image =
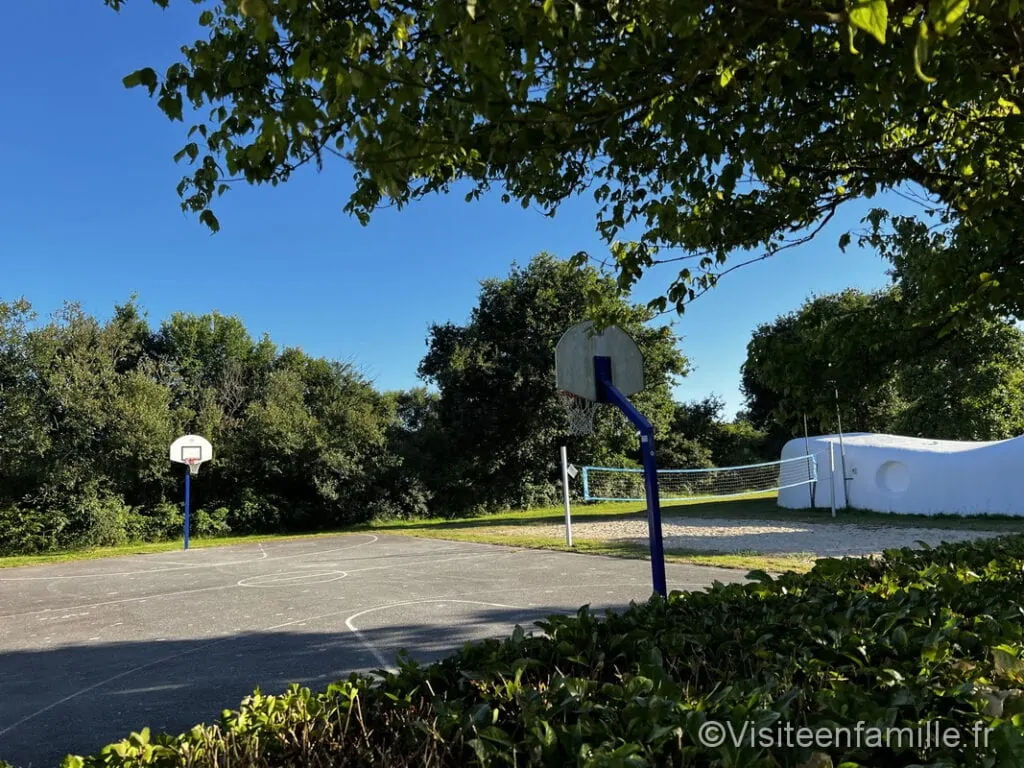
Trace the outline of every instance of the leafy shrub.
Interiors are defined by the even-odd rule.
[[[247,489],[242,495],[240,502],[232,508],[226,522],[230,529],[237,533],[252,533],[273,531],[279,529],[281,524],[281,516],[280,511],[276,505],[262,495]]]
[[[191,534],[200,537],[210,537],[230,535],[231,529],[226,519],[230,516],[230,511],[224,507],[220,507],[209,513],[201,509],[194,512],[191,516]]]
[[[426,517],[430,514],[431,491],[420,479],[412,475],[396,472],[389,475],[374,487],[371,497],[366,507],[369,518],[377,520],[410,519]]]
[[[58,531],[52,517],[34,509],[17,506],[13,506],[0,509],[0,555],[31,554],[49,551],[58,547],[57,537]]]
[[[173,539],[183,535],[183,508],[179,505],[164,502],[157,505],[152,509],[145,512],[142,516],[142,525],[144,532],[142,538],[155,541]]]
[[[751,584],[716,585],[706,592],[670,595],[600,618],[584,607],[574,616],[556,616],[538,624],[545,634],[533,637],[518,629],[509,639],[472,644],[441,662],[424,667],[400,657],[398,673],[376,678],[354,675],[318,694],[296,685],[278,697],[255,693],[217,723],[176,736],[139,733],[88,758],[68,758],[67,768],[155,766],[413,766],[721,766],[725,768],[901,766],[982,768],[1021,765],[1024,758],[1024,535],[999,540],[886,553],[880,560],[822,560],[809,574],[774,577],[754,572]],[[789,744],[714,747],[701,744],[697,732],[708,720],[758,728],[785,724],[833,729],[837,726],[917,727],[932,721],[967,734],[977,721],[992,729],[987,743],[935,744],[924,750],[898,744],[863,748],[842,743],[830,748]]]
[[[137,515],[121,498],[98,490],[96,486],[88,486],[82,489],[72,490],[57,496],[57,501],[42,510],[22,504],[5,510],[0,521],[0,550],[9,553],[27,553],[100,546],[113,546],[129,542],[139,530]]]
[[[69,538],[61,543],[66,547],[79,546],[114,546],[127,543],[132,539],[134,516],[132,509],[121,498],[107,494],[90,495],[81,500],[69,510],[68,516],[72,524],[71,528],[78,529],[73,539]]]

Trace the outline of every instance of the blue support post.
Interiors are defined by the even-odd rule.
[[[641,432],[641,456],[644,472],[647,507],[653,588],[656,593],[665,598],[667,592],[657,471],[653,426],[613,384],[611,372],[611,361],[609,357],[596,356],[594,360],[598,401],[614,403]]]
[[[191,469],[186,464],[185,481],[184,510],[184,549],[188,551],[189,547],[190,519],[190,497]]]

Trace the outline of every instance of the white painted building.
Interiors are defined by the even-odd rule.
[[[947,514],[970,515],[987,514],[1024,515],[1024,437],[992,442],[947,441],[867,433],[844,434],[841,448],[838,434],[790,440],[783,448],[782,458],[786,459],[812,453],[816,460],[818,481],[812,486],[806,485],[780,490],[778,505],[785,508],[831,508],[834,497],[836,507],[909,514]]]

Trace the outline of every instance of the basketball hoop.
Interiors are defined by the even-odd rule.
[[[592,434],[594,430],[594,422],[599,402],[592,401],[563,390],[558,392],[559,399],[567,414],[569,425],[569,434],[579,436]]]
[[[184,460],[184,463],[186,463],[192,476],[197,476],[199,472],[201,461],[199,458],[189,458]]]

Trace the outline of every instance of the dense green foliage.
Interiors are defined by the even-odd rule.
[[[628,306],[618,299],[614,284],[591,268],[579,269],[542,253],[525,268],[514,267],[506,279],[485,281],[469,321],[464,325],[446,324],[430,328],[429,349],[420,366],[420,376],[437,387],[436,418],[443,439],[435,442],[429,482],[441,485],[442,505],[451,515],[511,505],[523,507],[553,502],[557,495],[556,475],[559,445],[567,444],[575,462],[619,466],[637,461],[639,445],[635,430],[615,407],[600,408],[593,436],[566,439],[565,416],[554,389],[554,347],[567,327],[587,319],[588,301],[615,305],[621,327],[635,339],[644,357],[646,389],[631,399],[663,435],[672,435],[671,384],[689,367],[670,328],[647,326],[653,314],[645,308]]]
[[[983,768],[1024,765],[1024,578],[1024,536],[928,549],[891,551],[879,560],[824,560],[808,575],[756,576],[756,581],[656,599],[602,619],[583,608],[574,616],[548,618],[537,637],[518,631],[508,639],[474,644],[432,666],[403,661],[400,671],[379,681],[355,675],[317,694],[297,687],[280,696],[254,695],[216,724],[173,737],[144,732],[88,758],[69,758],[67,768],[110,766],[348,766],[721,766],[725,768],[825,767]],[[912,747],[907,736],[849,747],[853,737],[837,735],[830,749],[770,732],[776,745],[701,745],[698,728],[708,720],[760,728],[808,727],[832,731],[841,728],[925,728],[957,729],[959,745],[936,744],[925,752]],[[994,730],[975,738],[974,724]]]
[[[755,427],[747,416],[728,421],[724,414],[725,402],[720,398],[713,395],[698,401],[676,404],[670,426],[659,444],[659,462],[663,468],[697,468],[739,466],[777,459],[782,445],[772,441],[769,434]]]
[[[176,314],[153,331],[134,302],[117,307],[112,318],[103,323],[70,304],[47,323],[36,323],[27,302],[0,305],[0,432],[6,436],[0,445],[0,553],[27,552],[175,536],[181,534],[179,500],[183,468],[171,466],[166,453],[172,438],[187,432],[201,433],[214,443],[216,460],[204,467],[195,488],[197,534],[333,527],[362,519],[373,512],[374,490],[388,464],[387,429],[392,417],[386,402],[352,366],[311,358],[296,349],[279,350],[267,339],[253,340],[239,320],[215,314],[200,316]]]
[[[311,3],[288,0],[218,0],[204,4],[198,19],[203,31],[162,74],[147,66],[126,77],[125,85],[146,87],[168,118],[192,123],[178,158],[192,164],[179,189],[184,206],[216,230],[213,204],[235,182],[282,184],[302,165],[320,166],[342,156],[354,166],[357,183],[346,208],[365,221],[383,202],[404,203],[464,183],[472,199],[500,181],[505,200],[552,209],[576,194],[591,193],[598,206],[598,232],[610,244],[622,286],[632,285],[653,263],[692,259],[653,304],[679,305],[714,282],[725,259],[740,250],[761,259],[816,231],[845,201],[907,186],[923,191],[950,229],[949,257],[929,265],[949,309],[967,296],[1013,312],[1022,305],[1020,154],[1024,141],[1021,84],[1022,5],[1014,0],[749,0],[739,3],[662,0],[579,2],[572,0],[393,0]],[[619,245],[616,240],[635,226],[639,242]],[[118,9],[125,0],[103,0]]]
[[[181,467],[169,463],[166,449],[174,437],[189,432],[205,435],[215,446],[215,460],[203,467],[194,489],[194,535],[330,529],[376,517],[452,516],[526,507],[555,500],[558,493],[558,446],[567,441],[575,463],[632,464],[639,446],[635,432],[615,408],[601,408],[594,436],[566,441],[566,420],[555,394],[553,348],[563,330],[583,319],[589,301],[612,305],[645,354],[647,390],[633,398],[666,438],[665,467],[696,458],[674,450],[677,429],[689,430],[671,396],[671,384],[688,369],[671,329],[648,326],[652,311],[625,303],[612,280],[543,254],[503,278],[485,281],[468,323],[431,327],[419,375],[434,388],[380,393],[351,365],[311,357],[297,349],[278,349],[269,338],[253,339],[236,317],[176,314],[153,330],[134,301],[121,306],[103,323],[70,304],[49,321],[39,323],[26,302],[0,303],[0,499],[0,555],[181,536]],[[707,427],[687,444],[720,444]],[[710,447],[699,456],[727,457],[729,452]]]
[[[750,415],[757,427],[780,427],[789,434],[800,434],[806,414],[812,433],[836,431],[840,415],[844,430],[899,434],[940,439],[981,440],[1004,439],[1024,433],[1024,333],[1010,322],[974,318],[943,335],[933,326],[915,324],[914,297],[905,295],[904,281],[896,287],[869,295],[853,289],[807,301],[800,309],[758,327],[750,343],[742,377]]]

